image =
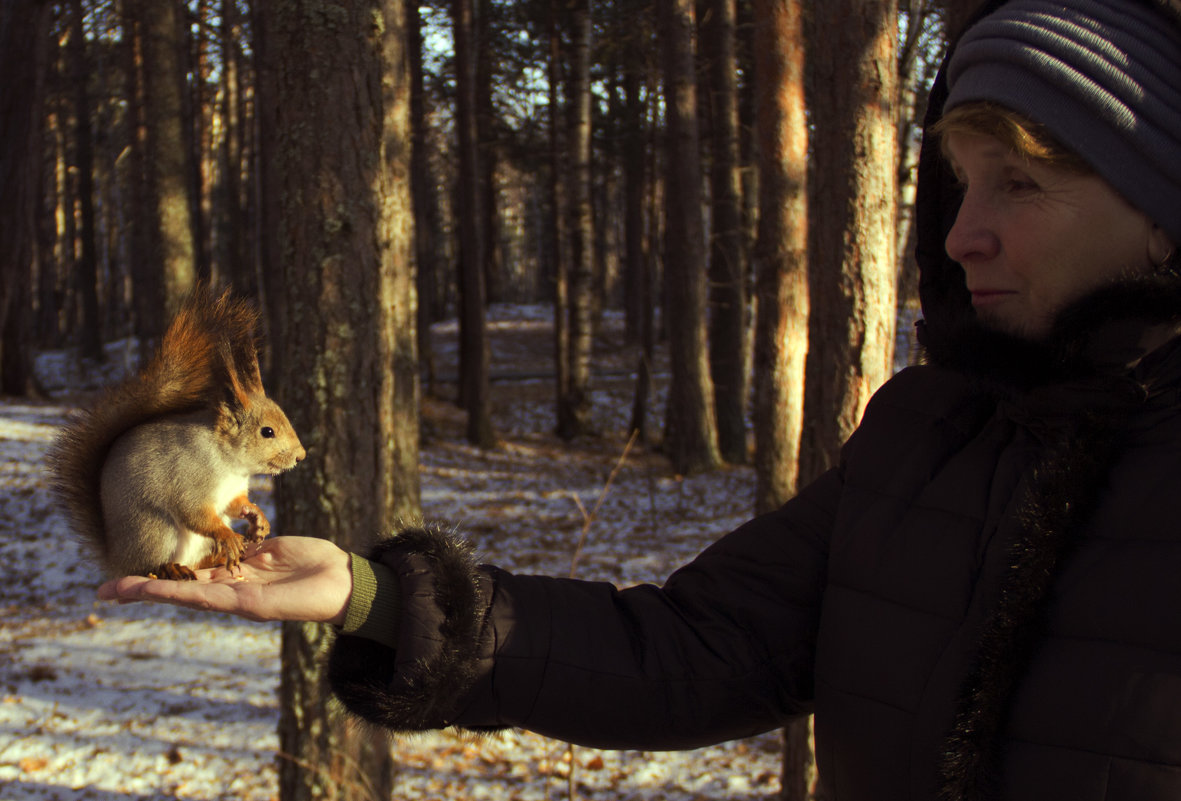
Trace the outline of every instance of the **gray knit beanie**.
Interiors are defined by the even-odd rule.
[[[1050,133],[1079,156],[1181,246],[1181,32],[1165,15],[1147,3],[1130,0],[1012,0],[964,32],[947,68],[949,93],[945,110],[970,101],[993,101],[1045,126]]]

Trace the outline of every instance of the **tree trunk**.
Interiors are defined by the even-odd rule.
[[[590,407],[589,390],[591,349],[593,336],[594,234],[591,189],[590,0],[579,0],[568,5],[571,44],[567,96],[569,105],[566,137],[569,171],[565,180],[567,221],[565,229],[569,239],[569,265],[568,304],[563,312],[568,320],[568,379],[563,395],[559,398],[557,434],[566,440],[588,432]]]
[[[415,311],[410,234],[408,90],[405,64],[402,0],[334,7],[337,13],[325,15],[322,5],[304,0],[263,3],[257,16],[260,74],[272,76],[259,88],[266,184],[267,284],[273,301],[277,372],[274,393],[307,445],[310,459],[278,483],[278,530],[324,536],[349,550],[364,550],[367,539],[418,513],[418,390],[415,348]],[[280,797],[285,800],[390,798],[392,766],[387,738],[347,720],[323,691],[322,657],[332,638],[327,626],[288,623],[283,628],[280,730]]]
[[[808,135],[805,98],[804,9],[801,0],[755,0],[753,16],[763,22],[755,30],[756,110],[759,163],[759,213],[755,257],[758,303],[755,348],[755,402],[754,411],[756,483],[756,514],[776,509],[796,494],[799,448],[803,422],[805,362],[808,349],[809,300],[807,250],[808,225],[807,188]],[[781,788],[782,801],[807,801],[812,757],[808,741],[809,721],[801,718],[785,726]]]
[[[197,0],[195,8],[190,4],[188,11],[195,14],[195,25],[185,25],[188,58],[185,62],[186,71],[192,78],[183,97],[189,153],[189,182],[190,212],[193,230],[195,269],[199,279],[208,281],[214,278],[212,260],[209,218],[213,169],[208,160],[212,152],[212,118],[206,116],[211,107],[208,87],[211,76],[211,60],[208,54],[208,0]],[[182,10],[181,19],[188,15]]]
[[[920,313],[919,268],[914,253],[917,242],[917,231],[914,225],[914,208],[917,185],[917,170],[928,92],[940,64],[943,48],[933,46],[941,43],[942,36],[933,0],[901,0],[899,17],[905,20],[906,38],[899,43],[899,99],[897,116],[898,168],[897,270],[897,302],[900,321],[914,319]],[[907,363],[916,363],[920,354],[913,330],[908,332]]]
[[[897,4],[895,0],[830,0],[812,7],[809,56],[814,84],[809,106],[814,127],[809,217],[813,221],[810,245],[811,326],[807,374],[806,421],[801,449],[801,482],[810,481],[834,463],[841,445],[853,431],[871,394],[889,377],[892,365],[896,311],[895,212],[897,198],[896,95]]]
[[[142,315],[143,333],[150,337],[157,337],[196,281],[194,231],[190,197],[189,141],[185,134],[183,107],[184,74],[181,54],[184,47],[177,0],[137,0],[130,4],[141,26],[142,70],[145,83],[145,110],[149,207],[152,215],[148,235],[151,242],[148,269],[162,276],[162,282],[141,288],[151,293],[138,307]]]
[[[496,33],[493,25],[494,3],[490,0],[478,0],[475,10],[475,50],[476,134],[480,187],[480,219],[485,291],[485,303],[492,303],[501,300],[504,294],[499,227],[499,197],[497,179],[499,151],[493,95],[496,78],[494,41]]]
[[[707,17],[702,24],[702,42],[711,99],[709,104],[711,220],[709,268],[709,340],[710,370],[714,388],[719,447],[723,458],[730,463],[745,463],[747,459],[746,404],[747,399],[746,270],[743,248],[742,212],[738,168],[737,76],[735,50],[736,0],[709,0]]]
[[[665,200],[665,304],[672,374],[667,407],[664,448],[676,471],[686,474],[714,469],[722,463],[718,448],[712,383],[709,372],[706,326],[706,267],[704,255],[704,224],[701,203],[702,187],[697,118],[694,48],[695,12],[692,0],[657,0],[663,36],[662,53],[668,137]]]
[[[758,301],[755,352],[756,513],[767,512],[785,503],[797,490],[799,445],[803,426],[805,362],[808,349],[809,304],[807,246],[808,227],[807,184],[808,131],[806,121],[802,0],[757,0],[754,13],[763,21],[756,33],[757,134],[759,155],[759,219],[755,255]]]
[[[647,442],[647,408],[651,379],[651,365],[654,349],[654,304],[650,257],[645,244],[645,204],[647,187],[645,109],[641,94],[643,80],[645,46],[651,41],[646,13],[647,4],[633,0],[627,4],[623,30],[624,138],[623,149],[625,277],[628,328],[630,336],[640,344],[635,391],[630,429],[638,432],[641,442]]]
[[[220,249],[219,260],[224,273],[238,290],[257,295],[259,283],[247,251],[248,213],[249,204],[244,193],[243,175],[246,171],[246,132],[242,123],[241,71],[243,67],[239,47],[240,27],[237,5],[239,0],[222,0],[221,54],[223,67],[221,116],[224,127],[221,148],[220,200],[217,218],[217,238]]]
[[[489,374],[489,346],[486,335],[484,265],[484,244],[481,233],[478,144],[476,118],[475,67],[473,33],[473,0],[452,0],[452,16],[457,86],[456,118],[458,163],[457,187],[457,225],[459,232],[460,360],[461,403],[467,413],[467,440],[482,448],[493,448],[496,440],[491,420]]]
[[[0,5],[0,92],[0,175],[0,263],[5,267],[0,273],[0,393],[25,397],[37,393],[32,367],[33,337],[30,298],[34,268],[38,261],[36,213],[40,175],[42,114],[52,6],[47,0],[11,0]]]
[[[417,0],[405,0],[405,9],[411,92],[411,136],[412,140],[411,189],[414,207],[415,256],[418,303],[418,322],[417,327],[420,367],[425,373],[428,392],[433,393],[435,376],[431,337],[431,324],[436,321],[438,285],[441,276],[439,204],[433,172],[428,135],[427,110],[423,68],[423,42],[420,12]]]
[[[120,54],[124,63],[125,90],[127,101],[128,146],[126,155],[127,209],[126,218],[128,223],[127,272],[130,278],[134,331],[142,336],[162,333],[164,322],[160,305],[163,291],[161,272],[152,254],[152,216],[148,191],[146,96],[144,70],[142,25],[136,11],[137,0],[119,0],[123,40]]]
[[[567,182],[566,165],[561,146],[563,129],[560,97],[561,67],[566,61],[561,34],[562,3],[558,0],[549,0],[547,22],[549,46],[548,50],[547,69],[549,120],[549,168],[547,192],[549,199],[549,237],[548,270],[552,283],[556,413],[560,429],[565,415],[564,407],[570,391],[570,321],[567,312],[569,293],[569,263],[562,187]]]
[[[95,205],[94,158],[90,96],[88,84],[90,72],[87,66],[86,43],[83,22],[84,9],[81,0],[72,0],[70,10],[69,59],[74,90],[76,167],[78,171],[78,191],[80,258],[74,265],[74,287],[81,309],[78,337],[82,355],[100,361],[104,355],[102,326],[100,318],[98,292],[99,277],[95,217]]]

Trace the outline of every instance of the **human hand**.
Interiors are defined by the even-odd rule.
[[[195,571],[197,578],[191,581],[173,581],[130,576],[108,581],[99,588],[98,597],[104,600],[161,602],[200,610],[228,612],[255,621],[290,620],[343,624],[352,589],[352,577],[348,553],[327,540],[309,537],[280,536],[249,546],[239,566],[233,570],[222,567]]]

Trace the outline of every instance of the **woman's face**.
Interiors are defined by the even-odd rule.
[[[1037,339],[1048,332],[1058,311],[1071,302],[1120,276],[1152,270],[1152,243],[1160,234],[1148,217],[1131,206],[1102,179],[1023,159],[991,136],[953,132],[946,135],[945,150],[964,189],[962,205],[944,244],[949,256],[963,266],[974,309],[981,320],[1003,331]]]

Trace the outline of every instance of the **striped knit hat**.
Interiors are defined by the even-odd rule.
[[[1181,245],[1181,31],[1150,4],[1133,0],[1012,0],[965,31],[951,57],[947,75],[949,91],[945,111],[969,101],[993,101],[1045,126],[1053,136],[1088,162],[1092,168]]]

